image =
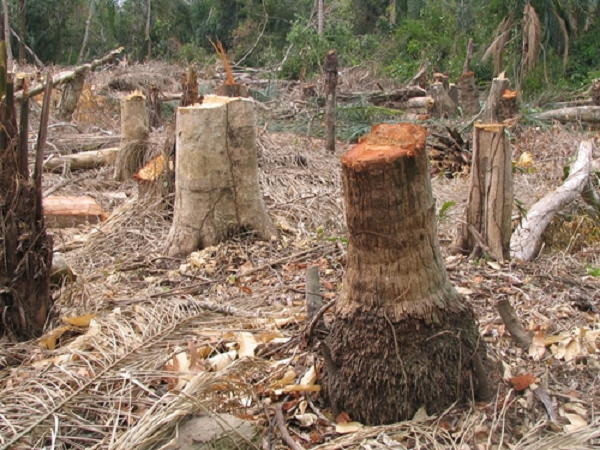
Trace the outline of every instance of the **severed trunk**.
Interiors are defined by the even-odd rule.
[[[258,169],[255,136],[255,120],[252,100],[206,95],[203,104],[178,108],[176,120],[175,207],[173,223],[167,242],[167,251],[170,256],[184,256],[198,249],[219,243],[241,232],[252,232],[262,239],[268,239],[277,232],[266,212],[258,181]]]
[[[70,122],[77,106],[84,86],[86,77],[88,70],[83,70],[76,73],[73,79],[70,80],[65,84],[61,98],[58,115],[61,120]]]
[[[372,425],[411,419],[423,404],[429,414],[441,412],[456,401],[471,399],[473,394],[486,398],[490,394],[486,375],[481,371],[481,362],[486,363],[485,348],[479,337],[478,326],[473,311],[460,297],[447,277],[437,238],[435,206],[431,188],[425,129],[414,124],[378,125],[365,140],[350,150],[341,160],[349,235],[346,277],[342,294],[336,305],[336,318],[324,349],[326,356],[327,393],[336,412],[346,411],[353,420]],[[473,380],[470,373],[478,374]]]
[[[431,95],[433,98],[435,103],[431,113],[437,117],[446,118],[457,116],[457,106],[456,104],[449,95],[447,89],[443,80],[440,80],[433,83],[430,88],[431,90]]]
[[[513,190],[511,152],[509,139],[505,132],[505,124],[476,124],[474,130],[473,157],[469,185],[468,203],[466,208],[466,220],[460,225],[454,245],[454,249],[459,252],[480,254],[482,250],[495,260],[500,261],[510,258],[511,217],[513,198]]]
[[[121,181],[128,181],[143,166],[149,134],[149,119],[145,102],[146,98],[141,92],[137,91],[121,100],[121,143],[115,166],[114,179]]]

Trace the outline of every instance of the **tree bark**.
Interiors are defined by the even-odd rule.
[[[469,117],[478,114],[480,110],[479,93],[475,80],[473,72],[465,72],[458,78],[459,100],[464,116]]]
[[[489,252],[491,257],[498,261],[502,261],[510,258],[511,217],[513,198],[513,192],[511,150],[509,140],[505,132],[505,126],[501,124],[476,124],[474,130],[473,157],[469,185],[469,190],[465,221],[460,225],[454,245],[454,250],[468,254],[477,249]]]
[[[324,32],[324,0],[317,0],[318,2],[318,6],[317,31],[319,36],[323,36]]]
[[[145,101],[145,96],[138,91],[135,92],[121,100],[121,143],[119,152],[115,166],[114,180],[125,181],[130,180],[135,173],[143,166],[149,132],[149,119]]]
[[[66,82],[62,93],[58,115],[59,119],[63,121],[70,122],[77,107],[80,96],[83,89],[88,70],[83,70],[79,71],[75,74],[74,78]]]
[[[462,74],[464,75],[470,72],[470,62],[472,58],[473,50],[473,42],[474,44],[473,38],[470,38],[468,42],[467,48],[467,52],[465,62],[463,66],[463,69]]]
[[[4,38],[6,49],[6,67],[8,71],[12,71],[14,66],[11,45],[11,29],[10,25],[8,5],[7,0],[2,0],[3,14],[3,20]]]
[[[150,36],[151,14],[151,0],[147,0],[146,7],[146,19],[145,32],[146,54],[145,58],[148,62],[151,57],[151,41]]]
[[[258,182],[258,169],[255,136],[255,121],[252,101],[241,98],[206,96],[202,105],[178,108],[176,122],[177,150],[175,168],[175,209],[173,223],[167,242],[167,251],[170,256],[182,256],[204,247],[217,244],[242,231],[252,231],[262,239],[268,239],[277,233],[266,212]]]
[[[94,12],[94,0],[90,0],[89,10],[87,19],[85,25],[85,29],[81,48],[79,53],[77,62],[80,64],[82,63],[84,56],[85,49],[87,45],[89,38],[90,27],[92,19]]]
[[[336,117],[335,113],[336,101],[336,88],[338,80],[338,57],[336,52],[333,48],[326,55],[324,68],[325,72],[325,90],[326,110],[325,117],[326,131],[325,146],[327,151],[335,152],[336,137],[335,132],[335,123]]]
[[[502,96],[509,86],[510,80],[505,78],[494,78],[492,82],[492,86],[485,105],[485,109],[482,116],[482,122],[487,123],[498,123],[502,122]]]
[[[331,357],[326,373],[326,389],[334,409],[347,412],[353,420],[372,425],[411,419],[423,404],[430,415],[442,411],[456,401],[471,398],[471,381],[478,393],[488,380],[471,380],[469,374],[475,360],[485,362],[486,353],[472,309],[463,302],[447,277],[438,242],[435,206],[431,188],[425,129],[415,124],[377,125],[370,135],[342,158],[342,171],[349,235],[346,273],[342,295],[336,303],[336,318],[326,343]]]
[[[19,0],[19,33],[21,37],[18,42],[19,42],[18,58],[20,64],[26,64],[26,48],[25,44],[26,34],[26,0]]]
[[[565,205],[576,199],[583,190],[587,187],[594,148],[594,144],[592,140],[581,141],[575,163],[572,165],[569,176],[560,187],[545,196],[528,210],[526,217],[516,229],[510,243],[511,254],[513,258],[523,261],[528,261],[534,258],[540,246],[543,233],[557,212]]]

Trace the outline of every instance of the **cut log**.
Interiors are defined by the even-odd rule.
[[[58,228],[66,228],[75,227],[84,223],[95,224],[107,219],[107,215],[93,198],[87,196],[77,197],[71,197],[51,196],[43,199],[43,211],[46,222],[49,227]]]
[[[464,222],[460,224],[453,250],[468,254],[479,249],[492,253],[488,255],[498,261],[510,258],[511,219],[513,197],[512,164],[510,143],[503,124],[476,124],[474,129],[473,160],[469,182],[469,190]]]
[[[387,102],[402,103],[413,97],[422,97],[427,96],[427,91],[419,86],[407,86],[403,88],[390,91],[372,91],[349,93],[338,92],[336,95],[336,100],[340,102],[356,102],[362,100],[369,102],[375,105],[380,105]],[[319,99],[324,103],[324,98]]]
[[[406,101],[401,105],[401,109],[405,110],[406,109],[424,109],[428,110],[432,109],[435,105],[435,101],[433,97],[429,96],[425,96],[423,97],[415,97],[411,98]]]
[[[133,175],[142,167],[146,150],[149,133],[149,118],[145,103],[145,97],[140,91],[136,91],[121,100],[121,144],[117,159],[115,166],[114,179],[121,181],[125,181],[131,179]]]
[[[475,361],[485,360],[485,346],[480,338],[474,312],[461,298],[451,284],[445,269],[437,237],[436,212],[431,187],[428,159],[425,149],[426,129],[412,124],[376,125],[371,134],[342,157],[342,175],[347,215],[348,235],[347,265],[342,296],[336,301],[335,320],[326,342],[331,362],[326,365],[327,384],[326,389],[334,410],[346,412],[353,419],[369,425],[392,423],[412,418],[417,410],[424,406],[429,414],[441,412],[458,400],[471,398],[472,390],[469,385],[474,380],[476,396],[487,382],[483,374],[481,383],[468,375]]]
[[[262,239],[268,239],[277,233],[266,212],[259,186],[253,102],[247,99],[216,96],[206,96],[202,105],[177,108],[176,135],[177,139],[175,205],[173,224],[167,242],[167,253],[172,256],[182,256],[204,247],[217,244],[240,232],[254,232]]]
[[[62,170],[66,165],[71,170],[87,170],[96,168],[105,165],[114,164],[117,158],[119,147],[84,152],[52,158],[48,160],[44,163],[44,169],[48,171]]]
[[[594,147],[593,141],[588,140],[580,142],[576,160],[571,167],[569,176],[560,187],[545,196],[528,210],[526,217],[514,232],[510,244],[511,254],[513,258],[523,261],[529,261],[534,258],[541,244],[542,235],[556,213],[563,207],[577,198],[587,186],[588,182]]]
[[[534,114],[531,117],[538,120],[555,120],[561,122],[571,122],[584,123],[597,126],[600,122],[600,106],[581,106],[579,107],[574,107],[552,110]]]
[[[92,134],[76,134],[67,136],[63,135],[53,137],[51,140],[52,144],[62,153],[67,153],[65,154],[80,152],[109,148],[119,145],[121,139],[120,135]]]

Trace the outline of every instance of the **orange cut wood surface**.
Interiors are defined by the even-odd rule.
[[[43,200],[43,211],[47,226],[58,228],[67,228],[86,223],[95,224],[106,219],[107,215],[93,198],[87,196],[75,197],[50,196]]]
[[[381,161],[390,161],[399,157],[407,156],[412,157],[418,152],[425,151],[426,139],[427,132],[422,126],[406,123],[398,124],[380,124],[373,127],[371,133],[360,139],[359,143],[350,149],[342,158],[342,164],[350,166],[362,163]]]

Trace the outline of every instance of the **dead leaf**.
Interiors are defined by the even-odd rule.
[[[304,385],[314,385],[317,379],[317,374],[315,366],[313,365],[303,376],[300,381],[299,384]]]
[[[249,287],[240,285],[236,285],[236,287],[246,294],[251,295],[253,292]]]
[[[357,422],[345,422],[347,423],[342,423],[336,424],[336,432],[340,434],[346,434],[358,432],[363,426],[361,423]]]
[[[212,357],[208,359],[208,363],[212,370],[216,372],[220,371],[224,369],[234,362],[237,356],[237,351],[233,350],[226,353],[219,354]]]
[[[258,344],[255,339],[252,333],[246,332],[241,332],[238,336],[237,342],[239,347],[239,358],[246,357],[254,357],[254,352]]]
[[[430,417],[427,413],[426,406],[424,405],[423,404],[415,414],[414,413],[413,420],[424,420],[429,418]]]
[[[529,348],[529,356],[533,358],[535,362],[536,361],[540,361],[546,352],[546,335],[544,331],[540,331],[536,333],[532,340],[532,342]]]
[[[94,319],[97,315],[93,313],[89,313],[91,314],[87,314],[80,316],[76,317],[62,318],[62,322],[68,325],[79,327],[89,327],[91,319]]]
[[[523,375],[513,377],[509,380],[513,386],[516,391],[522,391],[526,389],[535,382],[535,378],[532,374],[528,373]]]
[[[319,385],[306,385],[298,384],[296,385],[288,385],[283,388],[284,393],[285,392],[317,392],[321,391],[321,386]]]
[[[342,412],[335,418],[335,422],[338,424],[347,423],[351,421],[351,419],[347,412]]]
[[[73,327],[70,325],[65,325],[53,330],[52,330],[41,338],[40,337],[39,345],[43,348],[50,350],[56,349],[56,345],[59,338],[67,332],[73,330]]]
[[[294,417],[299,423],[301,427],[309,428],[310,427],[317,423],[318,419],[316,415],[312,413],[306,413],[304,414],[298,414]]]
[[[576,414],[572,414],[566,413],[565,416],[570,422],[570,424],[564,426],[565,431],[570,432],[570,431],[574,431],[587,426],[588,422],[583,418]]]
[[[333,290],[335,289],[335,287],[331,282],[324,280],[323,279],[322,284],[326,289]]]

